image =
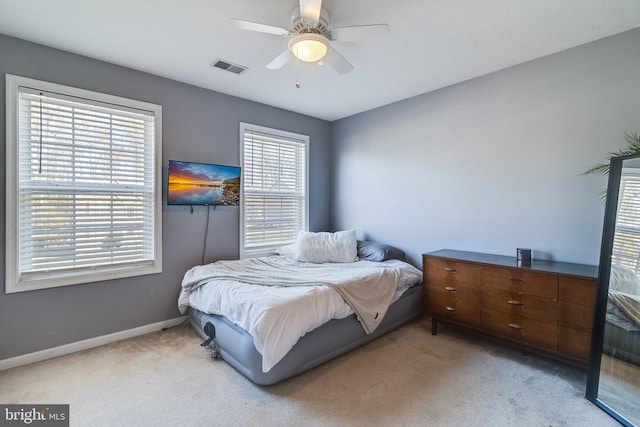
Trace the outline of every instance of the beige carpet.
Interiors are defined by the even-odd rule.
[[[461,426],[618,426],[615,421],[584,398],[585,373],[572,367],[490,343],[444,326],[437,336],[432,336],[430,322],[421,318],[361,348],[308,372],[276,385],[264,387],[254,385],[223,361],[215,361],[199,346],[200,340],[196,333],[187,325],[62,357],[0,372],[0,403],[69,403],[71,426]]]

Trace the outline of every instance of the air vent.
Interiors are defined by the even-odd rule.
[[[210,66],[231,72],[235,74],[240,74],[248,69],[247,68],[236,64],[231,63],[231,62],[219,59],[216,59]]]

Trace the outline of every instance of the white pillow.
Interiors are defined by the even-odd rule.
[[[293,258],[296,258],[296,245],[294,244],[290,244],[275,249],[276,254],[286,256]]]
[[[339,263],[357,261],[357,243],[355,230],[348,230],[333,233],[327,232],[318,232],[318,233],[302,231],[298,233],[296,241],[296,257],[299,261],[315,263],[323,263],[330,262]]]

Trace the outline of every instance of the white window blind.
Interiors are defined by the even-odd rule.
[[[116,104],[96,99],[106,95],[83,92],[81,97],[36,86],[17,86],[18,108],[17,112],[15,193],[16,203],[15,222],[16,270],[11,280],[15,291],[123,277],[161,271],[160,258],[160,203],[157,199],[158,187],[156,122],[159,118],[159,107],[149,110],[128,106],[125,102]]]
[[[241,123],[241,152],[243,168],[243,192],[241,236],[241,256],[252,256],[272,252],[276,247],[295,242],[298,231],[307,230],[307,156],[308,136],[300,135]]]
[[[627,267],[640,274],[640,172],[634,169],[623,169],[620,185],[617,216],[612,253],[612,258],[613,262]]]

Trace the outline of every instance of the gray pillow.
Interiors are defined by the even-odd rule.
[[[358,240],[357,244],[358,258],[365,260],[379,262],[392,259],[398,259],[404,261],[405,259],[405,253],[401,250],[392,246],[370,241],[362,241]]]

